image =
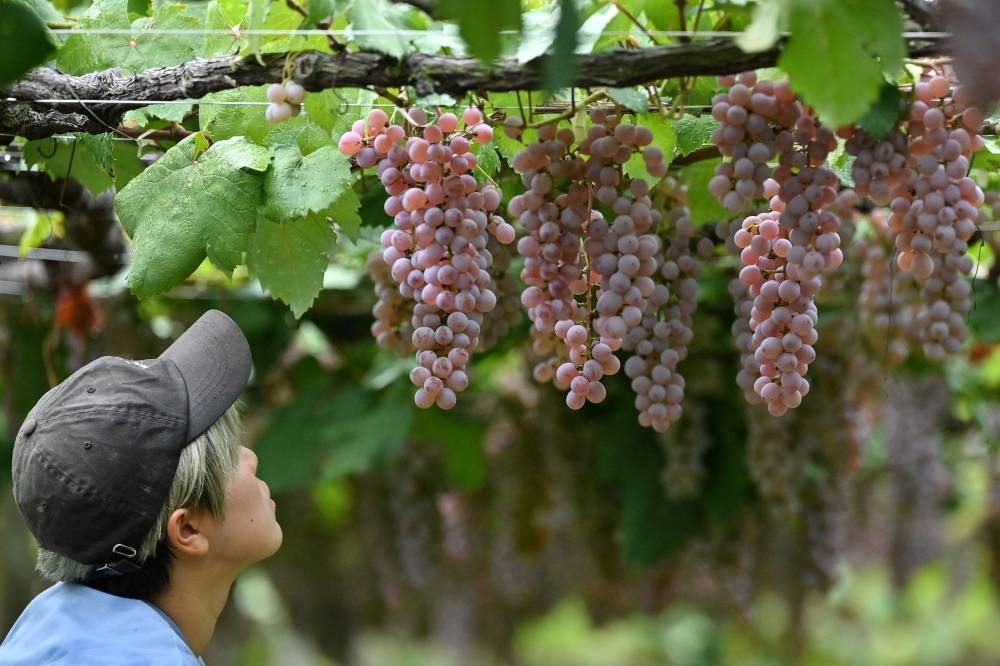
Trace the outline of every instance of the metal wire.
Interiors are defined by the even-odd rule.
[[[175,100],[135,100],[58,98],[60,99],[24,99],[12,97],[5,97],[0,101],[10,103],[68,104],[91,104],[95,105],[118,104],[123,104],[144,106],[151,105],[193,105],[220,106],[268,106],[269,102],[241,101],[216,101],[200,99],[194,100],[187,99]],[[370,104],[344,102],[337,105],[346,108],[373,108],[396,109],[396,105],[390,103]],[[491,106],[488,108],[509,111],[520,111],[521,107],[509,105],[505,106]],[[684,109],[709,109],[712,105],[685,105]],[[7,136],[1,132],[0,136]]]
[[[229,36],[238,38],[250,36],[341,36],[345,37],[366,36],[418,36],[447,33],[451,30],[440,31],[404,29],[398,30],[313,29],[207,29],[203,30],[160,28],[81,28],[63,29],[50,29],[53,34],[65,36],[80,35],[121,35],[125,36],[160,35]],[[655,37],[689,38],[702,37],[736,37],[742,35],[743,31],[653,31],[643,31],[643,34]],[[902,33],[902,37],[908,39],[949,39],[952,34],[945,32],[931,32],[915,31]],[[554,28],[519,31],[503,30],[497,33],[504,36],[529,36],[554,33]],[[600,35],[610,37],[628,37],[637,34],[629,31],[603,31]],[[791,34],[786,32],[783,36]]]

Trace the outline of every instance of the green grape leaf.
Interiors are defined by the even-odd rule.
[[[640,0],[633,5],[638,12],[644,13],[649,25],[648,27],[656,30],[665,31],[678,28],[679,26],[677,4],[672,2],[665,2],[662,0]]]
[[[121,224],[133,241],[133,256],[127,284],[136,297],[144,298],[166,291],[186,278],[196,269],[207,255],[216,266],[228,273],[242,262],[244,252],[254,231],[258,207],[262,199],[263,172],[270,163],[270,150],[250,143],[244,138],[235,138],[216,143],[196,158],[196,135],[192,135],[171,148],[156,162],[118,192],[115,204]]]
[[[555,29],[559,20],[559,14],[551,9],[539,9],[526,12],[522,15],[523,27],[523,33],[517,44],[516,58],[520,65],[542,56],[549,50],[555,38]]]
[[[257,31],[267,28],[266,23],[268,14],[272,4],[270,0],[249,0],[247,16],[247,26],[248,30]],[[259,54],[261,46],[265,38],[263,35],[253,33],[248,36],[247,45],[252,54]]]
[[[264,214],[275,220],[284,220],[302,216],[309,212],[320,212],[335,202],[351,184],[350,161],[334,146],[326,146],[304,157],[297,147],[280,146],[275,148],[273,168],[266,173],[264,184],[265,199]]]
[[[728,220],[733,216],[725,210],[714,196],[708,191],[708,182],[714,175],[715,167],[720,163],[721,159],[700,161],[684,167],[681,171],[681,180],[688,183],[688,197],[692,220],[697,227],[720,220]]]
[[[698,116],[686,114],[674,122],[677,138],[677,155],[686,155],[710,143],[713,131],[719,126],[719,122],[709,114]]]
[[[880,140],[884,139],[896,125],[900,115],[902,98],[898,87],[887,82],[882,85],[878,99],[865,114],[858,121],[858,125],[875,139]]]
[[[38,211],[32,208],[24,208],[23,210],[27,215],[29,222],[20,239],[18,247],[18,252],[21,257],[27,256],[32,249],[40,247],[51,237],[62,238],[65,232],[63,213],[58,211]]]
[[[494,143],[492,142],[487,144],[480,146],[477,152],[478,168],[475,173],[477,179],[485,180],[494,178],[499,171],[501,165],[500,160],[500,156]],[[503,130],[497,129],[496,132],[500,132]]]
[[[247,17],[247,27],[251,29],[282,30],[292,30],[303,27],[304,19],[289,3],[266,0],[251,0]],[[329,46],[324,36],[284,35],[250,35],[246,43],[246,47],[241,51],[242,55],[259,55],[265,53],[280,53],[312,50],[329,51]]]
[[[855,158],[847,153],[841,144],[834,153],[829,156],[828,160],[828,164],[830,168],[837,176],[843,186],[848,187],[854,187],[852,167]]]
[[[882,72],[893,81],[902,73],[907,52],[906,44],[902,35],[904,30],[903,14],[893,0],[840,0],[844,13],[851,16],[851,24],[855,31],[855,39],[859,41],[867,52],[878,59]],[[803,3],[812,0],[798,0]]]
[[[497,128],[494,133],[493,138],[493,142],[501,156],[509,163],[510,163],[514,156],[525,148],[527,144],[534,142],[537,138],[537,130],[533,129],[529,129],[524,131],[520,139],[515,139],[508,136],[501,128]]]
[[[636,88],[608,88],[607,93],[614,101],[630,110],[638,112],[646,112],[649,108],[649,101],[648,94]]]
[[[242,29],[249,10],[248,0],[212,0],[206,6],[205,19],[206,36],[200,53],[204,57],[238,53],[242,41],[234,29]],[[233,34],[212,34],[207,31],[228,30]]]
[[[668,502],[660,481],[660,472],[664,465],[662,447],[657,446],[654,436],[646,429],[641,428],[625,410],[619,410],[601,421],[600,435],[601,439],[599,466],[601,475],[620,499],[621,505],[620,527],[622,552],[626,560],[636,566],[649,566],[667,555],[680,549],[697,531],[701,525],[701,515],[695,502]]]
[[[781,32],[787,20],[791,0],[760,0],[756,5],[751,23],[736,39],[737,45],[744,51],[750,53],[766,51],[775,45],[781,36]]]
[[[578,31],[580,27],[580,17],[575,0],[559,0],[560,12],[552,50],[547,57],[545,63],[545,86],[547,90],[552,91],[569,85],[574,79],[576,68],[576,55]]]
[[[308,0],[305,4],[308,9],[308,21],[314,24],[330,17],[337,11],[337,4],[336,0]]]
[[[100,194],[114,185],[112,161],[109,157],[112,143],[109,135],[81,135],[75,138],[51,138],[35,140],[26,142],[23,148],[23,157],[28,165],[37,166],[53,179],[73,178],[79,182],[93,194]]]
[[[456,487],[469,492],[475,492],[481,488],[485,480],[486,467],[482,442],[486,431],[487,421],[480,419],[472,419],[438,409],[415,410],[411,428],[410,435],[418,441],[439,443],[444,451],[445,471],[450,482]]]
[[[33,68],[44,63],[49,56],[56,48],[56,43],[38,10],[21,0],[1,0],[0,5],[0,88],[20,78]]]
[[[876,0],[856,7],[858,0],[796,0],[789,13],[789,25],[792,34],[779,60],[779,66],[789,74],[791,85],[816,112],[825,125],[836,127],[859,120],[877,99],[884,80],[883,73],[891,73],[901,68],[902,58],[893,44],[901,32],[901,17],[890,0]]]
[[[491,63],[500,55],[503,43],[502,31],[515,31],[520,33],[522,24],[520,3],[516,0],[440,0],[437,4],[435,11],[436,18],[453,21],[458,24],[461,35],[467,46],[470,53],[486,63]]]
[[[321,128],[332,135],[334,141],[339,140],[339,136],[350,129],[354,121],[365,116],[370,107],[374,105],[378,97],[377,93],[366,89],[341,88],[336,90],[327,90],[307,93],[304,104],[306,115]]]
[[[126,0],[97,0],[79,20],[77,27],[81,29],[112,29],[129,30],[130,34],[72,34],[59,52],[56,62],[65,73],[82,74],[97,70],[115,68],[129,74],[156,67],[178,65],[195,59],[202,48],[201,21],[190,13],[184,4],[158,4],[152,17],[143,15],[130,23]],[[161,34],[161,30],[183,31],[187,34]]]
[[[256,227],[247,250],[247,265],[252,275],[256,277],[273,298],[279,299],[290,307],[295,317],[299,318],[309,309],[322,288],[325,269],[329,263],[328,250],[336,238],[333,232],[322,216],[312,216],[280,222],[262,216],[258,218]]]
[[[270,147],[287,146],[293,147],[304,155],[308,155],[326,147],[336,147],[336,143],[331,137],[329,133],[322,128],[310,117],[299,115],[281,123],[274,125],[264,139],[264,144]]]
[[[64,21],[64,16],[47,0],[24,0],[25,3],[41,18],[43,22],[54,21]],[[2,10],[0,10],[0,15],[2,15]],[[23,34],[19,37],[24,38]]]
[[[331,219],[350,240],[354,241],[358,239],[360,228],[363,223],[359,210],[362,204],[357,195],[352,188],[347,187],[333,203],[323,211],[324,215]]]
[[[663,153],[665,162],[669,165],[676,153],[677,137],[673,122],[660,114],[655,112],[637,114],[634,124],[648,127],[653,132],[653,141],[650,145],[660,148]],[[625,173],[634,179],[641,178],[652,186],[662,178],[652,176],[646,168],[644,159],[641,152],[637,152],[622,166]]]
[[[294,399],[275,410],[270,421],[257,441],[255,451],[259,457],[262,477],[276,493],[300,488],[317,479],[332,480],[348,474],[363,472],[390,459],[404,446],[413,414],[412,385],[406,380],[396,382],[378,393],[357,390],[357,386],[333,383],[327,374],[317,368],[312,372],[311,379],[301,385]],[[297,442],[296,455],[288,455],[288,442]]]
[[[587,54],[593,52],[602,34],[609,24],[619,13],[618,7],[613,4],[609,4],[603,8],[595,12],[584,21],[579,30],[576,54]]]
[[[410,41],[392,33],[396,31],[410,29],[405,16],[411,11],[405,6],[389,3],[384,0],[354,0],[347,9],[347,16],[354,30],[362,31],[354,36],[354,43],[362,48],[376,50],[400,59],[415,50]],[[383,33],[385,34],[365,34],[365,32]]]
[[[145,170],[146,164],[140,160],[140,153],[142,149],[139,144],[125,141],[112,141],[112,152],[114,180],[115,187],[120,190],[134,178]]]
[[[266,85],[233,89],[205,95],[199,102],[199,128],[218,140],[239,136],[244,136],[256,143],[263,144],[266,137],[275,127],[265,119],[265,110],[263,106],[238,105],[228,106],[226,102],[266,102]]]
[[[133,122],[140,127],[146,127],[156,120],[178,123],[184,120],[194,107],[194,103],[178,103],[155,104],[141,107],[127,111],[123,118],[123,122]]]
[[[977,280],[975,284],[976,296],[976,306],[968,315],[969,326],[977,341],[983,344],[995,344],[1000,342],[1000,321],[995,314],[1000,306],[1000,291],[994,281],[988,280]]]

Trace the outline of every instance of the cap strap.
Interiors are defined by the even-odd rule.
[[[124,559],[109,563],[105,563],[94,571],[94,574],[100,576],[119,576],[133,573],[141,569],[141,566],[131,561],[137,554],[137,550],[133,547],[122,544],[116,544],[112,549],[113,553],[123,556]]]

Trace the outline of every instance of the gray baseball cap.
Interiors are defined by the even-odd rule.
[[[212,309],[203,315],[156,359],[134,361],[111,356],[93,360],[46,393],[30,411],[16,436],[12,468],[14,495],[18,508],[40,546],[83,564],[109,566],[112,573],[121,573],[120,564],[130,562],[161,511],[174,478],[181,450],[224,414],[246,386],[252,366],[249,345],[237,325],[223,313]]]

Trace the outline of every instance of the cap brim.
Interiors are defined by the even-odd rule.
[[[251,355],[248,342],[239,327],[225,314],[216,310],[210,310],[203,315],[166,350],[159,357],[173,362],[179,369],[186,383],[189,405],[188,441],[193,440],[204,432],[233,405],[247,384],[251,370]]]

